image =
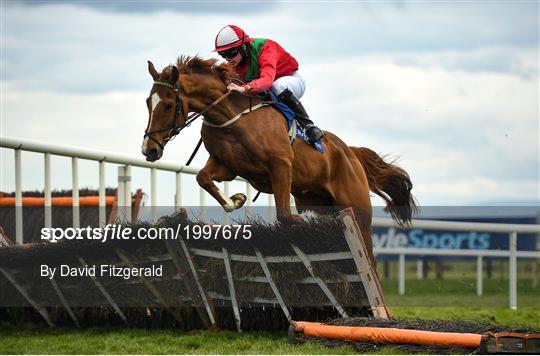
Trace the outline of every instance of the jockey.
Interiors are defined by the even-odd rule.
[[[299,100],[305,92],[305,82],[298,72],[298,62],[277,43],[269,39],[251,38],[241,29],[234,25],[227,25],[220,30],[215,39],[215,51],[230,64],[247,84],[242,86],[232,83],[228,85],[227,89],[240,92],[255,93],[271,89],[283,103],[295,112],[296,120],[305,131],[309,143],[313,144],[322,137],[323,133],[320,129],[316,127]]]

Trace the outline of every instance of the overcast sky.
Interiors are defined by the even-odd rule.
[[[182,54],[211,57],[214,36],[221,27],[230,23],[242,26],[250,36],[275,39],[298,59],[307,87],[303,102],[315,122],[324,129],[334,132],[350,145],[368,147],[378,152],[399,158],[399,164],[409,172],[415,186],[413,190],[421,205],[526,204],[540,203],[539,122],[539,5],[538,1],[350,2],[141,2],[2,2],[2,60],[1,135],[107,150],[140,156],[140,147],[148,116],[145,101],[152,83],[145,62],[150,59],[160,70]],[[167,146],[164,159],[185,163],[199,137],[199,122]],[[26,189],[42,189],[42,158],[38,155],[26,154],[23,183]],[[13,152],[1,148],[2,166],[1,191],[13,191]],[[58,159],[54,162],[53,187],[70,188],[69,161]],[[97,186],[97,173],[93,164],[81,162],[81,186]],[[170,190],[160,189],[162,204],[172,203],[173,176],[159,175],[161,185],[169,185]],[[149,192],[147,171],[136,169],[133,186]],[[116,172],[114,166],[108,168],[107,183],[114,186]],[[193,166],[202,166],[208,157],[206,152],[200,152]],[[185,184],[194,186],[194,177],[185,177]]]

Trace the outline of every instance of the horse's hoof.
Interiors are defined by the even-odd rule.
[[[227,212],[231,212],[242,207],[247,199],[246,195],[242,193],[238,193],[233,195],[228,199],[228,203],[225,205],[223,205],[224,210]]]
[[[246,195],[242,193],[237,193],[226,199],[227,203],[226,205],[223,205],[223,207],[226,212],[232,212],[242,207],[247,199]]]
[[[245,194],[241,193],[239,193],[232,195],[230,198],[233,202],[236,209],[238,209],[242,207],[246,201],[247,200],[247,196]]]

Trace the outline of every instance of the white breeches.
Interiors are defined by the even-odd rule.
[[[281,77],[275,80],[272,86],[272,89],[277,96],[286,89],[288,89],[299,99],[302,97],[305,91],[305,81],[300,75],[298,71],[295,71],[291,76],[287,76]]]

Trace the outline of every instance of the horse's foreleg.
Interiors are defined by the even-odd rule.
[[[236,176],[232,173],[224,166],[212,158],[209,158],[206,164],[199,172],[196,177],[198,184],[204,189],[213,197],[218,201],[225,211],[231,212],[242,207],[246,200],[247,199],[245,195],[241,193],[237,193],[230,197],[225,196],[223,192],[214,184],[214,181],[232,181]]]
[[[272,189],[274,196],[276,207],[276,213],[278,221],[289,223],[293,222],[298,223],[304,220],[298,215],[291,214],[290,203],[290,199],[292,179],[292,161],[279,157],[271,159],[271,163],[270,172]]]

